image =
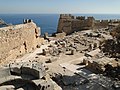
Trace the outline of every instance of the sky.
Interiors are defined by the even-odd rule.
[[[120,14],[120,0],[0,0],[0,14],[5,13],[5,14],[8,13],[6,14],[13,13],[32,13],[30,14],[39,13],[56,13],[54,14],[59,13],[57,14],[64,13],[69,13],[73,14],[71,13],[79,14],[83,13],[88,14],[88,13],[93,14]]]

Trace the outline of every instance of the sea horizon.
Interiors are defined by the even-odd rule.
[[[120,15],[120,13],[0,13],[1,14],[112,14],[115,15],[113,14],[117,15],[116,14]]]
[[[24,13],[18,14],[19,13],[11,14],[12,13],[8,14],[2,14],[4,13],[0,14],[0,18],[4,20],[6,22],[10,24],[16,25],[17,24],[21,24],[24,18],[25,19],[32,19],[37,25],[38,26],[41,28],[41,33],[42,35],[47,32],[50,34],[55,33],[57,30],[58,23],[59,17],[60,14],[50,13],[49,14],[41,13],[42,14],[36,13],[37,14],[33,13],[29,14]],[[86,14],[80,13],[82,14],[73,14],[71,15],[78,16],[86,16],[84,17],[92,16],[97,20],[105,20],[116,19],[120,19],[120,14]]]

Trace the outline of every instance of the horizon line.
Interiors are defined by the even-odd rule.
[[[110,15],[115,14],[120,15],[120,13],[0,13],[1,14],[112,14]]]

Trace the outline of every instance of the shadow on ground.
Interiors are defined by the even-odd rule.
[[[96,83],[92,81],[86,79],[80,76],[75,74],[76,75],[70,76],[64,75],[62,76],[61,74],[57,75],[59,74],[55,75],[56,76],[51,78],[59,85],[59,87],[60,85],[63,90],[109,90]],[[112,90],[114,90],[113,88]],[[115,90],[117,90],[116,88]]]

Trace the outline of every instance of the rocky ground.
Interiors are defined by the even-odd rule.
[[[22,57],[15,60],[12,60],[8,63],[16,63],[29,61],[30,62],[34,61],[41,62],[45,65],[46,73],[47,73],[47,77],[49,77],[53,80],[64,90],[120,90],[120,83],[118,79],[116,83],[115,80],[114,80],[108,77],[103,76],[103,73],[95,73],[85,67],[87,66],[85,62],[82,61],[87,60],[97,59],[106,56],[99,50],[100,46],[104,43],[102,42],[109,37],[111,37],[108,32],[103,31],[105,30],[94,32],[90,30],[89,31],[77,32],[76,32],[71,35],[67,36],[62,39],[55,39],[50,41],[38,48],[32,53],[27,54]],[[56,88],[58,87],[57,85]]]

